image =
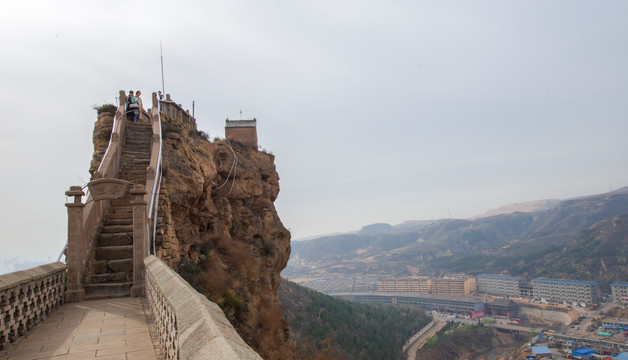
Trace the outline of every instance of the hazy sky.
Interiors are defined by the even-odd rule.
[[[96,114],[91,105],[114,102],[119,90],[141,89],[147,103],[151,92],[160,90],[160,40],[163,44],[166,92],[188,109],[195,100],[199,129],[222,138],[226,117],[257,117],[259,144],[275,154],[282,189],[276,205],[283,222],[296,239],[317,234],[354,230],[373,222],[401,223],[405,220],[472,216],[507,203],[595,194],[628,185],[628,3],[624,1],[533,0],[511,1],[325,1],[53,1],[5,0],[0,3],[0,88],[3,113],[0,134],[0,167],[2,171],[0,219],[2,255],[37,252],[57,255],[66,241],[67,221],[64,192],[72,185],[86,184],[92,149],[91,137]]]

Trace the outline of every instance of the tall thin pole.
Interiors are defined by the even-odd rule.
[[[162,86],[162,92],[164,95],[165,97],[165,90],[164,79],[164,75],[163,56],[162,43],[160,40],[160,46],[161,64],[161,68]]]

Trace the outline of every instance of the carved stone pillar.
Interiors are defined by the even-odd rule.
[[[131,289],[131,295],[136,297],[145,295],[145,275],[144,258],[146,255],[146,245],[148,240],[147,225],[147,204],[144,198],[146,191],[144,186],[136,183],[130,191],[133,196],[131,203],[133,208],[133,267],[134,271],[133,276],[133,285]]]
[[[85,291],[82,286],[82,260],[84,248],[82,235],[83,233],[83,209],[85,205],[82,203],[81,198],[85,195],[80,186],[71,186],[70,190],[65,192],[66,196],[73,196],[75,200],[71,203],[66,203],[68,214],[68,245],[66,250],[67,274],[67,290],[65,293],[65,302],[75,302],[82,301],[85,295]]]

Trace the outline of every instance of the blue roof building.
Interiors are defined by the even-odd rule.
[[[533,354],[535,355],[537,359],[542,359],[552,357],[552,354],[550,349],[546,346],[540,346],[536,347],[532,347]]]
[[[596,353],[594,349],[588,348],[582,348],[578,349],[572,350],[572,355],[575,356],[587,356],[592,355]]]
[[[612,359],[623,360],[628,360],[628,352],[623,352],[619,354],[612,357]]]

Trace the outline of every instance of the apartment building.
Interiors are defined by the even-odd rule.
[[[582,303],[588,305],[600,303],[600,287],[598,282],[588,282],[572,281],[545,279],[534,279],[531,281],[533,289],[534,298],[552,302]]]
[[[412,278],[396,279],[383,279],[378,281],[378,292],[402,292],[419,293],[426,294],[430,293],[431,283],[430,279],[426,277],[410,277]]]
[[[520,290],[519,285],[522,279],[518,277],[495,275],[489,275],[483,274],[477,276],[477,286],[479,292],[491,295],[497,296],[520,297]]]
[[[485,310],[485,306],[481,299],[471,296],[450,296],[426,294],[390,293],[338,293],[331,296],[349,301],[372,303],[380,303],[396,305],[412,305],[427,309],[447,312],[462,313],[469,313],[473,311]]]
[[[463,275],[451,275],[431,280],[431,294],[439,295],[458,296],[463,296],[477,290],[476,277]]]
[[[623,304],[628,303],[628,284],[624,283],[611,283],[610,285],[611,289],[612,297],[614,301],[618,302]]]

